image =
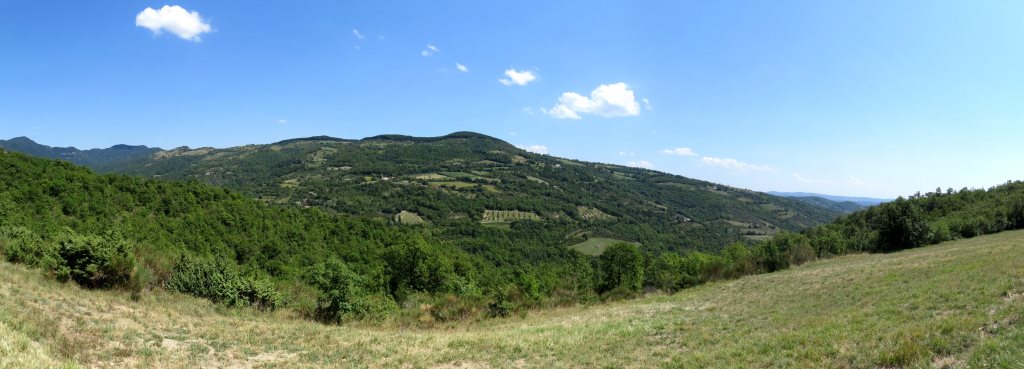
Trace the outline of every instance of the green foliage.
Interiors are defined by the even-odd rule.
[[[55,268],[58,262],[58,254],[56,248],[51,245],[26,227],[18,226],[0,226],[0,251],[8,262],[21,263],[37,267],[42,267],[46,269],[51,269]]]
[[[118,238],[112,238],[77,234],[72,231],[67,231],[62,233],[57,243],[57,252],[58,258],[57,273],[62,279],[66,276],[80,285],[91,288],[108,288],[118,286],[127,286],[134,273],[135,261],[131,245],[128,241]]]
[[[804,202],[643,169],[574,161],[529,153],[497,139],[474,133],[462,132],[431,139],[391,135],[349,140],[318,137],[290,140],[272,144],[209,150],[175,149],[144,160],[127,161],[111,169],[116,172],[173,180],[197,179],[236,190],[269,203],[296,204],[316,207],[350,215],[385,218],[391,222],[395,214],[415,213],[444,239],[497,265],[534,263],[533,255],[546,255],[553,245],[570,246],[587,240],[582,237],[564,237],[580,231],[593,239],[609,239],[643,243],[645,250],[683,252],[690,249],[713,250],[744,238],[736,228],[718,220],[729,219],[741,222],[768,222],[784,230],[794,231],[830,221],[843,212]],[[516,232],[509,238],[522,252],[505,252],[503,235],[482,233],[480,222],[496,220],[517,223],[540,223],[527,232]],[[605,246],[601,244],[590,244],[596,254]],[[499,223],[503,227],[515,228],[515,224]]]
[[[684,260],[681,255],[673,253],[665,253],[655,258],[648,264],[648,268],[645,274],[647,278],[646,285],[652,286],[662,290],[671,292],[685,287],[683,275],[683,264]]]
[[[622,287],[630,291],[639,292],[643,286],[644,278],[644,259],[637,245],[625,243],[619,243],[608,247],[600,257],[600,262],[602,273],[602,290],[609,291],[618,287]]]
[[[281,306],[284,298],[275,289],[273,283],[265,279],[241,276],[232,265],[219,259],[203,258],[196,258],[183,256],[178,263],[169,279],[165,282],[164,287],[172,291],[189,294],[232,306],[253,306],[260,309],[271,310]]]
[[[320,321],[335,322],[340,322],[357,319],[382,319],[398,308],[394,300],[383,292],[382,286],[376,285],[370,280],[352,270],[343,262],[332,260],[327,262],[319,264],[311,270],[308,279],[310,283],[321,290],[317,305],[316,316]]]
[[[879,251],[889,251],[917,247],[927,243],[930,237],[928,226],[920,209],[901,197],[894,201],[878,207],[879,216],[874,219],[874,226],[878,231]]]

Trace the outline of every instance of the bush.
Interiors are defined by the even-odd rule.
[[[223,303],[230,306],[252,306],[264,310],[273,310],[282,304],[283,298],[275,289],[272,283],[267,280],[240,276],[234,269],[231,264],[218,260],[182,256],[169,279],[163,284],[168,290],[208,299],[216,303]]]
[[[9,226],[0,227],[0,251],[7,261],[14,263],[20,263],[35,267],[42,267],[51,269],[56,267],[58,255],[56,249],[53,245],[47,243],[29,229],[19,226],[10,227]]]
[[[490,317],[508,317],[513,313],[514,309],[514,305],[510,302],[506,300],[505,294],[499,293],[494,296],[492,301],[488,305],[488,309]]]
[[[645,274],[647,275],[647,285],[669,292],[672,292],[677,290],[683,288],[683,256],[673,253],[664,253],[653,260],[650,264],[648,270]]]
[[[128,286],[134,273],[135,259],[131,252],[131,246],[127,241],[90,235],[79,235],[69,231],[61,235],[58,244],[58,277],[68,278],[85,287],[92,288],[108,288],[116,286]]]
[[[343,262],[333,260],[328,262],[320,264],[313,268],[307,278],[309,283],[317,287],[321,292],[317,300],[316,316],[320,321],[339,323],[350,320],[365,319],[381,319],[396,311],[398,307],[393,298],[385,294],[380,288],[369,283],[367,279],[352,270]]]

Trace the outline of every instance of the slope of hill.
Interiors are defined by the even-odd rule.
[[[157,292],[133,303],[127,293],[87,291],[41,277],[37,272],[4,262],[0,267],[0,367],[50,367],[54,365],[103,367],[192,368],[196,366],[288,368],[341,367],[418,368],[543,368],[562,367],[781,368],[804,367],[827,368],[1014,368],[1024,364],[1024,231],[1015,231],[888,254],[860,254],[816,262],[782,272],[708,284],[672,295],[663,295],[587,308],[566,308],[540,312],[527,317],[492,320],[459,327],[412,329],[377,324],[360,327],[326,326],[290,318],[287,314],[268,314],[224,309],[201,300]]]
[[[769,194],[777,196],[802,198],[813,197],[822,198],[830,201],[842,203],[845,202],[852,202],[860,205],[864,207],[876,205],[893,200],[893,199],[872,198],[864,197],[838,196],[804,192],[782,192],[770,191]]]
[[[12,151],[19,152],[38,157],[64,160],[79,165],[85,165],[97,170],[104,170],[130,160],[149,156],[162,150],[161,149],[144,146],[117,145],[104,149],[96,149],[82,150],[72,147],[52,147],[39,144],[26,137],[17,137],[9,140],[0,140],[0,148]]]
[[[851,213],[865,208],[867,206],[850,201],[839,202],[816,196],[803,197],[787,196],[793,199],[798,200],[813,205],[845,214]]]
[[[235,189],[268,203],[318,207],[348,214],[376,217],[401,223],[401,218],[445,230],[453,239],[482,224],[497,229],[508,229],[510,225],[530,223],[558,245],[573,245],[595,236],[639,242],[655,250],[715,249],[744,238],[761,239],[783,230],[794,231],[830,221],[842,212],[794,200],[648,170],[571,160],[530,153],[497,139],[472,132],[460,132],[440,137],[378,136],[357,140],[317,137],[222,149],[200,148],[163,151],[109,168],[115,172],[172,180],[194,179]]]

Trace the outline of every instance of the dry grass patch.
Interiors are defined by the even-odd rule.
[[[528,317],[446,325],[428,329],[401,328],[392,323],[327,326],[294,318],[287,310],[270,314],[219,307],[204,301],[157,291],[134,303],[126,293],[85,290],[47,280],[35,271],[0,262],[0,349],[8,366],[37,362],[50,366],[71,360],[85,367],[189,368],[202,367],[318,368],[323,367],[387,368],[664,368],[753,367],[759,368],[1012,367],[1024,361],[1024,307],[1015,296],[1024,290],[1024,232],[1010,232],[891,254],[851,255],[807,264],[787,271],[703,285],[672,295],[651,295],[642,299],[585,307],[570,307],[532,312]]]

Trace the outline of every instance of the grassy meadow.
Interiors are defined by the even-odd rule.
[[[706,284],[671,295],[654,295],[634,300],[533,312],[529,316],[422,328],[399,327],[391,323],[344,326],[327,326],[294,318],[290,312],[260,313],[249,310],[224,308],[199,299],[155,291],[134,302],[127,293],[116,291],[87,291],[70,284],[60,284],[18,264],[0,263],[0,367],[143,367],[147,368],[242,367],[272,368],[315,367],[396,368],[700,368],[712,367],[801,368],[1015,368],[1024,366],[1024,231],[1013,231],[888,254],[861,254],[814,262],[780,272]]]
[[[617,243],[630,243],[626,241],[616,239],[596,237],[591,237],[585,241],[569,246],[569,248],[577,251],[586,255],[595,256],[601,255],[608,247]]]

